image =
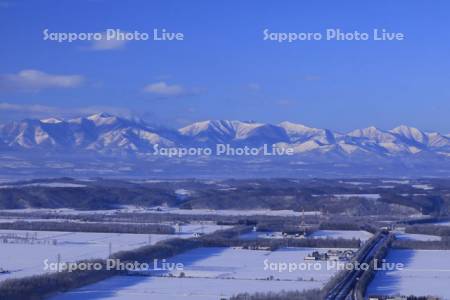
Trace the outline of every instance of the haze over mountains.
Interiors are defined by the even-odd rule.
[[[398,157],[428,155],[444,158],[450,157],[450,136],[436,132],[424,132],[419,129],[402,125],[390,130],[382,130],[375,127],[356,129],[348,133],[341,133],[327,129],[313,128],[285,121],[279,124],[272,124],[238,121],[218,120],[197,122],[177,130],[148,124],[140,120],[127,119],[104,113],[67,120],[55,118],[41,119],[29,119],[0,125],[0,149],[19,151],[51,151],[64,153],[83,152],[98,154],[144,154],[153,151],[153,145],[157,144],[161,147],[210,147],[219,143],[241,146],[259,147],[265,144],[293,148],[295,154],[322,155],[332,154],[342,156],[355,157],[360,155],[382,157]]]

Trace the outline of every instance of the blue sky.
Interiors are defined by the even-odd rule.
[[[0,118],[5,121],[14,118],[54,115],[65,117],[102,111],[142,117],[149,121],[176,127],[195,121],[209,119],[237,119],[276,123],[285,120],[343,131],[373,125],[386,129],[402,124],[448,133],[450,129],[449,115],[450,109],[450,22],[447,15],[450,5],[448,1],[281,1],[172,1],[168,0],[154,1],[78,1],[58,0],[26,1],[0,0]],[[105,45],[94,42],[59,43],[43,40],[43,31],[46,27],[51,32],[103,32],[108,28],[117,28],[127,32],[137,31],[151,33],[155,28],[184,33],[184,41],[135,41]],[[371,32],[375,28],[404,33],[407,39],[401,41],[307,41],[284,43],[263,40],[263,32],[266,28],[273,32],[323,32],[328,28],[339,28],[345,31]]]

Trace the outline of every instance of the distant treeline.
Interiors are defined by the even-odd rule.
[[[392,248],[403,249],[408,249],[429,250],[450,250],[450,239],[446,239],[444,237],[442,241],[425,241],[403,240],[396,240],[392,242]]]
[[[429,217],[417,219],[410,220],[406,220],[400,223],[402,223],[410,225],[430,225],[430,223],[447,222],[449,222],[450,220],[448,217],[442,217],[436,216],[438,217]]]
[[[0,223],[0,229],[13,230],[47,231],[81,232],[112,233],[150,234],[175,234],[175,229],[169,225],[153,224],[141,224],[129,223],[125,224],[121,223],[84,223],[80,222],[34,221],[32,222],[20,221],[14,222],[6,222]]]
[[[373,295],[374,298],[382,300],[396,299],[413,300],[441,300],[441,298],[434,296],[413,296],[415,295],[405,296],[404,298],[398,295],[393,296],[383,295]]]
[[[407,233],[418,234],[435,235],[445,237],[450,237],[450,226],[427,225],[412,225],[414,226],[410,226],[406,227],[405,232]]]
[[[203,240],[206,245],[210,247],[245,247],[249,248],[266,247],[270,248],[272,251],[284,247],[300,247],[323,248],[359,248],[362,241],[355,239],[344,239],[340,238],[336,239],[329,238],[325,239],[295,238],[291,238],[275,239],[265,238],[253,240],[249,240],[234,238],[213,238],[213,239],[206,237]]]
[[[290,223],[290,220],[284,222],[276,221],[278,222],[263,221],[257,224],[256,229],[260,232],[282,232],[294,234],[297,233],[304,233],[308,235],[312,233],[318,229],[318,225],[310,226],[305,226],[304,228],[300,228],[299,223],[298,219]]]
[[[219,225],[232,225],[230,226],[260,224],[265,222],[272,223],[299,224],[300,220],[298,216],[273,216],[262,214],[250,216],[239,216],[212,214],[181,214],[152,211],[135,213],[127,212],[117,212],[113,214],[71,214],[47,212],[29,212],[25,213],[21,212],[0,212],[0,217],[7,219],[23,219],[21,218],[34,219],[63,220],[72,221],[106,223],[112,223],[116,222],[123,223],[152,223],[173,222],[188,223],[196,221],[208,221],[215,222]],[[305,216],[304,218],[306,223],[318,223],[321,217],[315,216]]]
[[[257,293],[253,294],[243,293],[232,296],[229,300],[316,300],[323,299],[322,295],[321,290],[317,289],[310,289],[312,290],[298,291],[283,291],[279,292]]]
[[[70,272],[64,271],[56,273],[49,273],[17,279],[8,279],[0,283],[0,299],[17,300],[38,300],[45,299],[48,295],[60,292],[64,292],[97,282],[119,274],[119,271],[106,270],[106,267],[99,270],[92,269],[81,271],[79,270]],[[110,257],[114,259],[119,259],[124,263],[128,261],[133,262],[135,261],[142,262],[150,261],[154,259],[161,259],[168,258],[192,249],[206,246],[215,239],[221,240],[228,237],[250,230],[250,228],[241,227],[216,232],[205,236],[201,238],[191,239],[182,239],[176,238],[159,242],[154,245],[143,246],[137,249],[115,253]],[[96,260],[88,262],[96,262],[105,265],[106,260]]]
[[[354,222],[350,223],[346,222],[325,222],[320,224],[319,229],[322,230],[346,230],[348,231],[353,230],[357,231],[358,230],[364,230],[374,234],[375,233],[379,230],[375,227],[365,223],[361,222]]]

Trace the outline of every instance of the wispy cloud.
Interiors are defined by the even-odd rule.
[[[110,33],[109,35],[106,31],[101,34],[101,39],[92,41],[91,45],[86,49],[96,51],[101,51],[116,50],[124,48],[124,47],[129,41],[120,37],[119,35]],[[129,32],[124,31],[120,31],[120,34],[126,34]]]
[[[105,106],[68,107],[60,107],[35,104],[17,104],[5,102],[0,102],[0,114],[2,118],[13,120],[11,119],[32,118],[55,117],[67,118],[88,115],[101,112],[107,112],[116,115],[128,117],[133,116],[133,114],[130,109],[121,107]]]
[[[81,85],[84,79],[82,75],[55,75],[36,70],[29,69],[20,71],[14,74],[4,74],[0,75],[0,90],[10,90],[33,91],[38,91],[43,89],[56,88],[72,88]]]
[[[180,85],[173,84],[169,84],[163,81],[160,82],[152,83],[145,86],[143,90],[144,90],[144,92],[159,96],[169,97],[173,97],[182,96],[188,94],[189,92],[187,89]]]

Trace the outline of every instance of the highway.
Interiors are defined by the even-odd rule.
[[[355,296],[353,290],[358,280],[363,274],[364,270],[355,268],[352,271],[348,271],[340,282],[336,284],[336,286],[331,289],[325,298],[327,300],[346,300],[348,299],[355,300]],[[384,233],[378,233],[372,240],[365,244],[358,254],[358,264],[369,264],[373,258],[375,254],[383,244],[386,239],[388,238],[388,234]]]

